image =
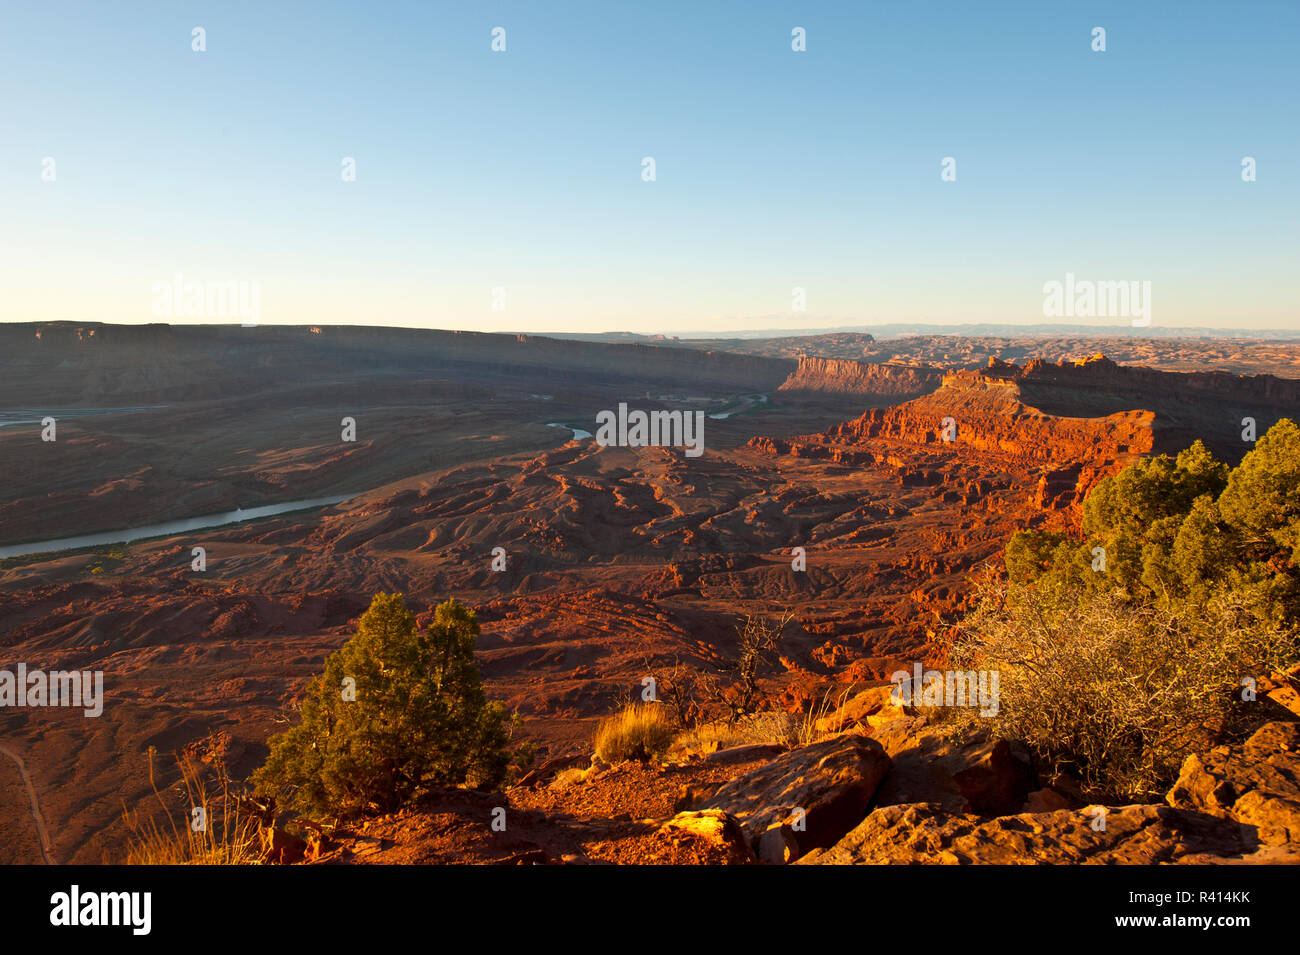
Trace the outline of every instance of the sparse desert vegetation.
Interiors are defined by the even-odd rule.
[[[1177,775],[1185,757],[1233,735],[1237,727],[1258,724],[1259,706],[1241,701],[1242,677],[1261,679],[1290,663],[1294,650],[1294,635],[1274,625],[1257,626],[1242,606],[1219,603],[1199,615],[1180,615],[1128,602],[1112,593],[1073,594],[1059,590],[1019,586],[985,589],[980,608],[963,624],[966,635],[953,649],[953,663],[964,669],[997,671],[1000,679],[1000,710],[994,717],[982,717],[963,711],[965,719],[995,735],[1025,743],[1051,771],[1074,774],[1097,799],[1159,799]]]
[[[1150,457],[1099,483],[1084,502],[1081,534],[1022,532],[1013,537],[1006,550],[1007,583],[984,585],[977,609],[963,624],[952,654],[957,666],[1000,672],[1002,709],[989,723],[991,731],[1026,744],[1048,765],[1077,774],[1091,791],[1113,797],[1152,798],[1169,787],[1186,757],[1219,741],[1239,738],[1265,717],[1257,685],[1300,661],[1300,429],[1284,418],[1263,436],[1235,469],[1217,460],[1198,442],[1179,455]]]
[[[594,739],[594,751],[596,756],[610,764],[633,760],[647,761],[661,757],[667,752],[675,736],[673,723],[665,707],[658,703],[633,703],[599,723]]]
[[[155,770],[156,750],[149,750],[149,780],[156,804],[124,811],[124,823],[129,833],[123,863],[130,865],[244,865],[261,863],[263,855],[259,846],[259,827],[257,818],[241,809],[238,793],[242,786],[232,781],[215,745],[215,737],[186,748],[175,756],[180,776],[179,783],[165,791],[159,789]],[[184,800],[168,799],[183,792]]]
[[[379,593],[362,616],[356,635],[327,660],[325,672],[310,685],[298,725],[271,740],[267,763],[252,777],[259,794],[294,812],[317,817],[345,817],[397,809],[434,787],[467,784],[489,789],[505,782],[513,758],[521,754],[509,747],[514,722],[502,703],[488,700],[472,656],[479,629],[475,613],[453,600],[438,605],[427,628],[420,629],[400,594]]]

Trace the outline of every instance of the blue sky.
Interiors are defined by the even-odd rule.
[[[347,323],[513,330],[668,332],[909,322],[1043,322],[1043,283],[1065,278],[1151,281],[1153,325],[1298,328],[1297,224],[1300,220],[1298,3],[544,3],[74,3],[5,1],[0,30],[0,320],[153,321],[156,282],[257,282],[263,323]],[[957,181],[940,181],[941,159],[956,158]],[[1256,158],[1258,181],[1242,182],[1242,157]],[[807,52],[791,51],[793,27],[806,28]],[[505,27],[507,51],[491,51],[491,29]],[[356,182],[341,181],[342,157],[356,159]],[[1093,27],[1106,28],[1106,53],[1091,50]],[[191,50],[191,29],[205,28],[207,52]],[[807,311],[791,311],[793,287],[806,289]],[[641,180],[644,156],[655,158],[657,181]],[[43,159],[55,159],[55,181],[42,181]],[[493,288],[504,289],[505,311],[492,310]]]

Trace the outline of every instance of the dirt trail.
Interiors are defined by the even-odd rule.
[[[26,768],[24,761],[19,754],[0,743],[0,754],[6,755],[16,763],[29,798],[32,815],[36,828],[41,851],[45,864],[54,865],[54,861],[50,855],[50,841],[41,812],[38,797]]]

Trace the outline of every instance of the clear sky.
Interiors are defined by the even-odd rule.
[[[1298,328],[1300,196],[1300,2],[811,2],[311,2],[81,2],[6,0],[0,6],[0,320],[156,321],[158,283],[257,282],[262,324],[359,323],[489,330],[666,332],[928,321],[1044,323],[1045,283],[1065,278],[1151,281],[1152,325]],[[956,159],[956,181],[941,181],[943,157]],[[791,50],[793,28],[806,29],[806,52]],[[206,30],[206,52],[192,51],[192,28]],[[792,311],[792,288],[806,289],[806,311]],[[1245,156],[1256,159],[1257,181],[1241,180]],[[1095,26],[1106,28],[1106,52],[1092,51]],[[355,158],[356,181],[342,181],[343,157]],[[506,52],[491,51],[496,26],[506,29]],[[654,157],[656,181],[642,180],[642,157]],[[504,311],[493,311],[493,288],[504,289]]]

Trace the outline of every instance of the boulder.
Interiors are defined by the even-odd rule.
[[[906,717],[883,724],[871,734],[883,747],[892,760],[892,769],[875,798],[877,806],[917,803],[936,803],[951,812],[996,815],[1017,813],[1024,809],[1028,796],[1038,785],[1031,759],[1023,749],[1004,740],[989,740],[978,737],[967,740],[955,738],[949,728],[931,723],[924,717]]]
[[[742,745],[713,751],[704,756],[702,762],[709,764],[738,764],[770,759],[786,751],[786,747],[780,744],[759,743]]]
[[[1267,692],[1267,699],[1300,719],[1300,693],[1294,685],[1286,684],[1277,687]]]
[[[771,826],[760,835],[758,842],[758,855],[759,859],[770,864],[784,865],[796,860],[799,852],[798,839],[792,826],[787,823],[778,822]]]
[[[1158,805],[1134,805],[1107,809],[1103,826],[1097,826],[1096,808],[1011,815],[990,819],[968,814],[951,814],[935,803],[880,807],[832,847],[807,854],[797,864],[1145,864],[1217,861],[1252,851],[1255,846],[1238,825],[1199,813]]]
[[[1267,699],[1277,707],[1278,718],[1287,719],[1300,716],[1300,663],[1273,673],[1268,677],[1260,681],[1259,689],[1264,692]]]
[[[1272,846],[1300,842],[1300,723],[1271,722],[1260,728],[1241,746],[1219,746],[1207,753],[1190,756],[1184,762],[1178,779],[1165,797],[1171,807],[1189,808],[1252,827],[1260,843]]]
[[[1055,785],[1031,794],[1032,811],[988,817],[953,809],[953,799],[884,805],[896,774],[909,768],[907,753],[938,754],[937,762],[980,754],[969,766],[978,772],[950,772],[953,788],[976,779],[982,785],[995,777],[994,767],[1005,759],[986,743],[973,747],[948,748],[934,727],[912,724],[890,728],[885,741],[894,751],[895,769],[878,793],[878,807],[833,846],[804,854],[800,864],[1026,864],[1300,863],[1300,724],[1274,721],[1263,726],[1240,746],[1222,746],[1188,758],[1164,805],[1067,808],[1056,805],[1070,798]],[[983,786],[986,793],[997,793],[997,787]]]
[[[751,861],[752,855],[749,841],[735,820],[724,811],[715,809],[680,812],[659,826],[660,833],[673,838],[687,837],[700,840],[723,851],[729,857],[737,862]]]
[[[1014,813],[1022,809],[1036,781],[1031,762],[1027,754],[1004,739],[961,747],[939,761],[951,774],[953,781],[973,812],[983,814],[1000,815]]]
[[[903,707],[892,702],[891,694],[897,687],[893,684],[870,688],[857,694],[826,715],[816,720],[814,727],[819,734],[837,734],[860,727],[871,728],[904,715]]]
[[[791,861],[813,848],[829,846],[861,821],[876,791],[889,770],[890,760],[878,742],[857,734],[845,734],[788,751],[772,761],[726,783],[702,807],[724,811],[738,820],[755,854],[777,855],[775,846],[781,845],[780,855]],[[763,842],[764,834],[775,826],[781,831]]]

